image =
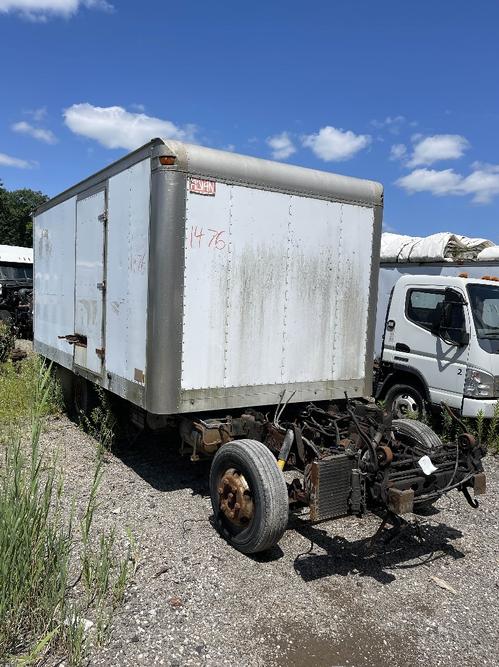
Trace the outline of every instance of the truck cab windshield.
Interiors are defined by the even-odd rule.
[[[495,353],[499,353],[499,286],[493,285],[469,284],[467,287],[478,341],[481,347],[489,352]]]
[[[10,263],[2,262],[0,265],[0,281],[9,281],[9,280],[26,282],[27,281],[32,281],[33,275],[33,268],[31,264],[17,263]]]

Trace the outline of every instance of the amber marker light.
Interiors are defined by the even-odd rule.
[[[170,166],[174,164],[175,164],[176,158],[175,156],[160,156],[159,159],[160,163],[165,166]]]

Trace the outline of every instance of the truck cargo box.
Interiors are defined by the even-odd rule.
[[[276,404],[284,388],[294,393],[293,402],[370,394],[382,211],[382,186],[376,183],[176,142],[156,139],[39,207],[34,218],[35,304],[35,351],[157,415]]]

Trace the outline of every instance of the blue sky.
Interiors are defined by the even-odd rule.
[[[390,0],[280,1],[225,2],[152,0],[0,0],[0,61],[2,65],[0,116],[0,178],[8,188],[31,187],[53,195],[158,134],[254,155],[381,181],[385,186],[385,228],[418,236],[445,230],[499,240],[499,3],[489,0],[394,1]]]

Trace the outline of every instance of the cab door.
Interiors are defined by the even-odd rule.
[[[102,375],[104,356],[104,310],[106,211],[107,198],[105,189],[101,189],[90,194],[79,197],[76,204],[75,297],[75,325],[74,364],[97,375]]]
[[[438,404],[443,401],[452,407],[461,408],[469,348],[469,345],[458,346],[447,342],[437,333],[445,298],[445,286],[408,284],[404,286],[396,286],[388,317],[385,338],[384,360],[390,361],[400,368],[405,367],[416,371],[424,380],[429,389],[432,403]],[[461,308],[464,326],[469,331],[466,309]]]

